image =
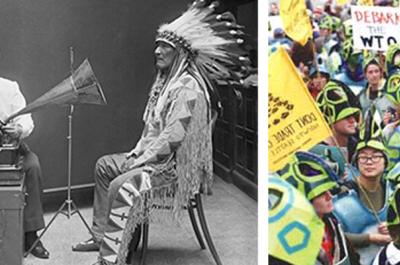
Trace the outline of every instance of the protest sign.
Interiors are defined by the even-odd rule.
[[[281,46],[277,51],[270,56],[268,68],[268,87],[269,91],[268,108],[268,141],[269,171],[272,172],[281,169],[288,161],[293,153],[298,150],[306,150],[330,136],[331,132],[329,127],[308,91],[308,90],[287,53]]]
[[[309,17],[306,11],[305,1],[299,0],[280,0],[280,15],[282,19],[283,26],[286,33],[290,38],[304,46],[312,35],[312,28]]]
[[[362,49],[378,51],[386,51],[389,45],[400,41],[400,9],[398,8],[371,6],[351,6],[351,18],[353,29],[353,35],[354,47],[357,49]]]
[[[274,30],[279,28],[283,29],[283,27],[282,20],[280,16],[269,16],[268,19],[268,23],[269,27],[268,29],[269,33],[269,37],[273,38],[273,34]]]

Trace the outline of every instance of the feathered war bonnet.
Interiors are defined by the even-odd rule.
[[[219,4],[218,2],[212,2],[209,6],[205,0],[195,0],[184,13],[169,24],[164,24],[159,27],[156,42],[161,41],[165,42],[174,47],[180,46],[188,52],[190,63],[194,64],[198,69],[203,77],[208,78],[208,83],[212,80],[222,80],[226,81],[227,79],[240,81],[240,76],[241,66],[249,65],[249,60],[244,51],[239,47],[244,43],[242,27],[236,23],[234,16],[229,11],[221,14],[216,14],[215,10]]]

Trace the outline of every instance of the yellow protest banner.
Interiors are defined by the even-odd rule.
[[[340,5],[344,5],[351,2],[350,1],[350,0],[337,0],[337,4]]]
[[[310,265],[315,264],[316,259],[321,247],[321,244],[324,232],[324,222],[317,216],[313,207],[303,194],[302,194],[287,182],[278,177],[269,176],[268,182],[269,182],[268,192],[269,206],[268,230],[269,234],[269,254],[280,259],[293,264]]]
[[[330,136],[331,132],[329,125],[327,124],[299,74],[286,51],[281,46],[277,51],[270,56],[268,67],[268,141],[269,171],[272,172],[279,170],[286,164],[293,153],[298,150],[306,150]]]
[[[312,36],[312,28],[308,14],[307,16],[305,1],[303,0],[280,0],[280,17],[281,15],[284,30],[288,36],[292,38],[294,41],[298,42],[303,46],[307,43],[308,39]]]
[[[364,6],[372,6],[374,5],[374,1],[372,0],[358,0],[357,3],[357,5]]]

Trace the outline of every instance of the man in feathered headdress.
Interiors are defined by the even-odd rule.
[[[143,117],[144,125],[142,136],[135,148],[128,153],[112,154],[99,159],[95,168],[95,185],[93,227],[94,238],[79,244],[72,249],[79,251],[100,250],[100,264],[125,264],[129,244],[135,227],[149,218],[149,213],[143,210],[143,196],[149,201],[160,199],[164,201],[172,196],[168,195],[174,193],[172,204],[175,217],[194,193],[198,192],[201,184],[207,189],[212,180],[211,97],[214,93],[212,80],[239,78],[236,73],[244,57],[239,56],[242,51],[238,46],[244,41],[238,37],[243,34],[230,13],[214,14],[217,3],[206,5],[206,1],[195,1],[184,14],[172,22],[161,26],[156,37],[155,62],[157,73]]]

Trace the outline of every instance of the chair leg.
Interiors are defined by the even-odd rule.
[[[189,215],[192,225],[193,228],[198,241],[200,245],[201,249],[205,249],[206,248],[202,237],[200,233],[200,231],[197,224],[196,218],[194,214],[192,203],[190,200],[188,206],[188,211]]]
[[[142,224],[143,235],[142,244],[142,248],[140,261],[140,265],[145,265],[145,263],[147,252],[148,244],[149,228],[149,224],[146,222]]]
[[[129,250],[126,261],[128,265],[129,264],[134,265],[134,252],[136,252],[141,238],[141,225],[137,225],[132,235],[132,239],[129,246]]]
[[[141,236],[141,230],[142,226],[141,225],[137,225],[137,226],[133,234],[134,241],[133,246],[133,250],[136,252],[137,251]]]
[[[195,200],[196,202],[199,219],[205,238],[209,248],[215,261],[217,265],[222,265],[222,263],[215,248],[214,243],[213,245],[212,239],[207,226],[203,208],[201,198],[201,196],[198,192],[195,196]]]

